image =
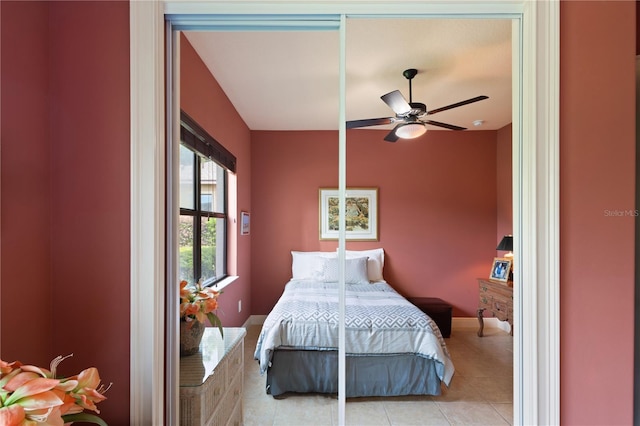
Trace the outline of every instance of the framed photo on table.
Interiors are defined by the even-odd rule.
[[[378,188],[347,188],[345,196],[345,219],[346,239],[360,241],[378,241],[378,221],[377,210]],[[338,239],[339,227],[339,195],[337,189],[321,188],[319,192],[320,220],[319,228],[320,232],[320,240],[331,240]]]
[[[494,258],[489,278],[492,280],[503,282],[507,282],[509,278],[512,264],[512,259],[506,258]]]

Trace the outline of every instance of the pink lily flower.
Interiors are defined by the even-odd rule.
[[[77,377],[77,385],[73,392],[75,396],[80,398],[80,400],[76,399],[76,403],[85,409],[89,409],[97,413],[100,413],[95,404],[101,402],[107,398],[97,389],[100,384],[100,377],[96,368],[91,367],[82,371]]]
[[[13,426],[14,425],[22,425],[26,418],[25,411],[21,406],[17,405],[13,405],[0,408],[0,424]]]

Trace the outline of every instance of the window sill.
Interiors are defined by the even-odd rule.
[[[219,291],[221,290],[235,281],[240,277],[238,276],[227,276],[227,277],[218,282],[214,285],[212,286],[215,290]]]

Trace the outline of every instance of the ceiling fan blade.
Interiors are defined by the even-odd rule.
[[[428,111],[426,115],[430,115],[447,110],[465,105],[486,99],[488,99],[488,96],[487,96],[481,95],[483,96],[479,96],[463,101],[459,102],[443,107]]]
[[[396,130],[403,124],[401,123],[396,126],[385,136],[384,140],[390,142],[396,142],[399,138],[396,134]]]
[[[397,115],[405,114],[411,111],[411,107],[399,90],[395,90],[380,97]]]
[[[346,124],[346,128],[349,129],[362,127],[391,124],[395,120],[391,117],[387,117],[385,118],[381,118],[367,119],[347,121]]]
[[[424,120],[423,123],[428,124],[445,128],[452,130],[466,130],[466,128],[453,125],[436,121],[430,120]]]

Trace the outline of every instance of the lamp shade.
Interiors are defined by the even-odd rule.
[[[406,139],[411,139],[416,138],[423,135],[427,130],[425,125],[421,123],[413,122],[415,123],[408,123],[401,126],[396,129],[395,133],[399,138]]]
[[[505,235],[500,242],[496,248],[496,250],[505,251],[509,251],[509,252],[513,251],[513,236],[511,235]]]

